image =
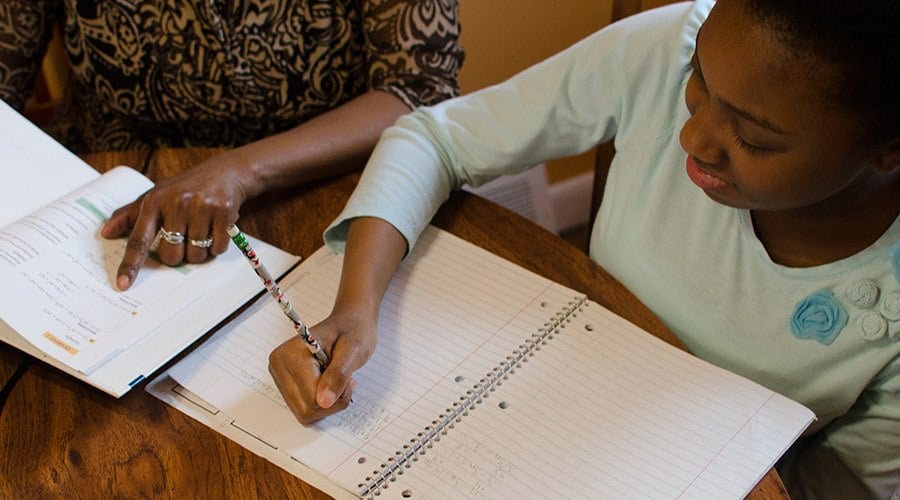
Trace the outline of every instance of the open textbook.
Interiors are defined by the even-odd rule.
[[[147,386],[152,394],[335,497],[437,498],[610,498],[629,497],[680,498],[737,498],[747,494],[815,418],[810,410],[753,382],[709,364],[658,339],[577,292],[539,276],[441,230],[429,227],[398,271],[383,301],[376,353],[353,377],[358,381],[349,409],[304,428],[287,408],[267,370],[267,353],[295,333],[273,301],[258,302]],[[281,281],[297,310],[313,325],[329,314],[337,289],[343,257],[322,247]]]
[[[131,168],[121,166],[101,175],[0,100],[0,155],[4,179],[0,187],[0,339],[118,398],[263,290],[262,284],[235,247],[207,264],[168,267],[151,258],[127,293],[115,289],[115,274],[124,252],[126,239],[106,240],[98,232],[113,210],[131,201],[154,185],[150,180]],[[279,276],[299,259],[270,245],[254,240],[254,246]]]

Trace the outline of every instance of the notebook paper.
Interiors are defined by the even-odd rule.
[[[308,428],[297,424],[267,372],[267,354],[294,333],[275,303],[260,302],[169,371],[168,375],[241,431],[251,434],[269,455],[275,450],[326,478],[325,491],[368,495],[376,491],[389,497],[530,497],[564,496],[731,497],[747,493],[813,419],[809,410],[752,382],[712,366],[662,342],[572,290],[527,271],[443,231],[430,227],[396,274],[382,306],[377,349],[371,360],[354,375],[358,383],[351,407]],[[302,316],[313,326],[328,315],[335,297],[343,257],[322,248],[281,284]]]

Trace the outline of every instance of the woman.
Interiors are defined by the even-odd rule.
[[[227,226],[236,221],[243,202],[268,190],[288,187],[361,167],[383,129],[414,107],[436,103],[458,93],[457,76],[464,55],[459,45],[458,4],[452,0],[338,0],[332,1],[256,0],[217,2],[78,0],[8,0],[0,17],[0,97],[21,110],[30,92],[55,21],[62,25],[67,56],[72,69],[71,83],[50,133],[75,152],[164,147],[201,146],[236,147],[160,184],[133,203],[115,212],[102,231],[104,237],[115,238],[130,232],[128,248],[118,273],[117,286],[124,291],[133,283],[154,239],[159,241],[158,255],[164,263],[201,262],[228,249]]]

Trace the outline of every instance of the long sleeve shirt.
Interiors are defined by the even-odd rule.
[[[774,263],[755,234],[749,211],[717,204],[691,183],[685,172],[686,153],[680,146],[678,132],[689,116],[684,97],[696,35],[714,2],[700,0],[651,11],[612,25],[499,85],[417,111],[386,131],[345,210],[325,233],[327,243],[338,250],[343,247],[348,221],[359,216],[374,216],[392,223],[411,245],[450,192],[466,183],[478,185],[503,174],[512,174],[549,159],[577,154],[615,136],[616,151],[591,237],[590,256],[615,276],[664,321],[695,355],[800,401],[813,410],[818,418],[785,460],[783,474],[793,493],[818,493],[824,498],[857,498],[860,492],[888,498],[900,482],[900,219],[873,244],[852,257],[810,268],[792,268]]]

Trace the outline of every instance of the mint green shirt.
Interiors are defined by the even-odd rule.
[[[591,238],[590,255],[648,305],[697,356],[756,381],[810,407],[818,418],[785,461],[781,475],[794,494],[817,491],[825,498],[859,494],[858,485],[878,497],[888,498],[900,482],[900,218],[874,245],[847,259],[811,268],[790,268],[772,262],[754,233],[749,212],[717,204],[690,182],[685,172],[686,154],[679,145],[678,131],[689,116],[683,98],[697,31],[714,3],[702,0],[653,10],[606,28],[504,83],[412,113],[385,132],[345,210],[324,235],[329,245],[341,250],[349,218],[374,215],[392,223],[412,245],[450,191],[466,184],[479,185],[500,175],[518,172],[546,160],[584,152],[615,136],[616,152]]]

